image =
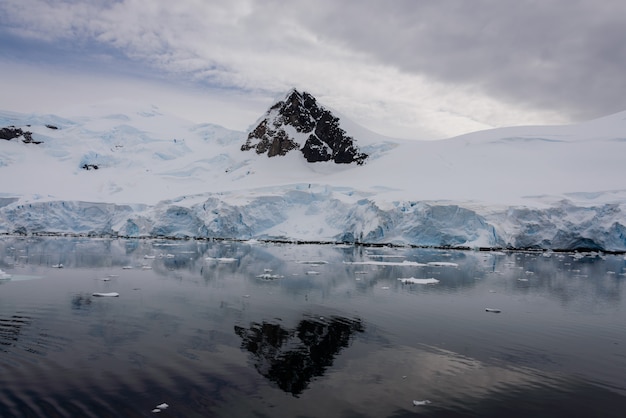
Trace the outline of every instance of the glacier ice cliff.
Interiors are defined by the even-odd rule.
[[[313,190],[297,186],[282,191],[256,195],[240,201],[228,193],[208,194],[159,202],[155,205],[126,205],[69,201],[54,201],[21,203],[18,199],[0,199],[0,234],[75,234],[97,236],[197,238],[280,240],[318,242],[341,242],[367,244],[384,244],[460,248],[504,248],[550,250],[569,250],[626,251],[626,227],[623,223],[624,212],[621,204],[578,206],[564,199],[545,208],[509,207],[497,210],[465,207],[459,204],[407,201],[381,205],[374,200],[343,189],[325,188]]]

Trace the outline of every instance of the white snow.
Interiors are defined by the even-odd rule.
[[[626,163],[626,112],[572,126],[515,127],[478,132],[440,141],[411,141],[382,137],[342,118],[342,127],[370,157],[363,166],[328,163],[309,163],[297,152],[273,158],[239,150],[247,135],[210,124],[199,125],[165,114],[153,106],[117,101],[82,109],[80,115],[37,115],[0,111],[0,128],[13,125],[32,132],[39,145],[0,140],[0,233],[68,233],[101,235],[235,238],[252,242],[266,240],[384,243],[473,248],[516,248],[626,250]],[[83,170],[85,164],[98,166],[98,170]]]

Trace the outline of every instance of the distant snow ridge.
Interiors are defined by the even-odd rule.
[[[339,119],[328,110],[318,105],[316,99],[307,92],[300,93],[296,89],[292,89],[283,100],[271,106],[259,124],[249,133],[245,144],[241,147],[242,151],[255,149],[258,154],[266,154],[270,157],[283,156],[293,150],[299,149],[308,162],[332,161],[336,163],[351,163],[355,162],[360,165],[364,163],[368,155],[359,151],[352,138],[339,126]]]

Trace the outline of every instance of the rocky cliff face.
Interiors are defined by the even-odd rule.
[[[282,156],[293,150],[299,150],[308,162],[334,161],[336,163],[352,163],[363,164],[367,158],[367,154],[360,152],[353,139],[339,126],[339,119],[326,109],[319,105],[313,96],[305,92],[301,93],[294,89],[286,95],[285,99],[276,103],[269,109],[261,122],[249,133],[245,144],[241,148],[242,152],[254,149],[258,154],[266,154],[270,157],[277,156]]]

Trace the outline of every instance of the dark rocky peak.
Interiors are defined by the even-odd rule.
[[[332,161],[347,164],[355,162],[360,165],[368,158],[367,154],[360,152],[353,139],[340,126],[339,119],[328,110],[318,104],[315,98],[307,92],[299,92],[293,88],[282,100],[271,106],[257,126],[249,132],[246,142],[241,148],[242,152],[254,149],[259,154],[266,154],[270,157],[284,155],[293,150],[299,149],[308,162]]]

